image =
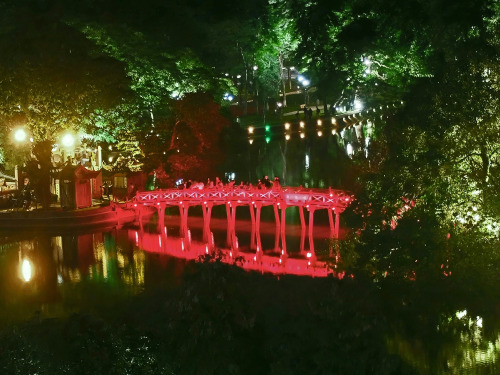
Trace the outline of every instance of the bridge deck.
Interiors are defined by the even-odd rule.
[[[135,197],[135,202],[144,205],[164,204],[170,206],[186,205],[190,206],[197,205],[204,205],[208,204],[215,205],[229,204],[234,205],[269,205],[296,206],[305,207],[309,209],[334,209],[338,212],[342,212],[353,201],[353,196],[346,192],[341,190],[325,189],[306,189],[291,187],[286,187],[279,189],[259,189],[253,188],[249,189],[231,188],[225,187],[223,188],[187,189],[180,190],[178,189],[172,189],[138,192]]]

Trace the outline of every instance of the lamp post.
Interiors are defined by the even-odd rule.
[[[305,78],[302,82],[303,88],[304,86],[305,103],[306,107],[308,104],[308,92],[307,90],[310,83],[310,81],[306,79]]]
[[[310,81],[303,76],[301,75],[300,74],[297,78],[298,82],[302,85],[304,92],[305,105],[307,106],[308,102],[308,100],[307,89],[310,84]]]

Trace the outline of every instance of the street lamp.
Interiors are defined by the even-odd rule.
[[[69,133],[68,133],[64,135],[63,136],[61,140],[63,146],[67,148],[73,147],[75,142],[75,139],[73,135]]]
[[[21,128],[18,128],[14,133],[14,139],[18,142],[24,142],[27,138],[27,134],[25,130]]]
[[[305,102],[306,106],[308,101],[307,98],[307,88],[311,82],[302,75],[298,75],[297,77],[297,81],[302,85],[304,89]]]

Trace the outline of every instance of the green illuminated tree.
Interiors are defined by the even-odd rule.
[[[91,128],[91,121],[97,110],[108,111],[118,104],[127,96],[127,83],[122,64],[93,51],[92,45],[76,30],[63,21],[54,9],[48,8],[39,9],[13,5],[10,7],[4,6],[1,23],[4,27],[0,34],[0,68],[2,79],[0,83],[0,117],[3,124],[2,131],[11,132],[13,126],[23,126],[28,130],[33,140],[33,154],[38,161],[41,191],[39,198],[45,208],[50,202],[49,190],[52,146],[64,130],[78,131]]]

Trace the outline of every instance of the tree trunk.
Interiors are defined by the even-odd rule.
[[[486,147],[482,144],[480,147],[480,152],[482,163],[482,181],[485,185],[487,183],[489,179],[490,165],[490,159],[487,153]]]
[[[38,164],[38,171],[36,176],[30,176],[36,181],[35,185],[37,198],[41,204],[43,209],[49,209],[52,199],[52,195],[50,190],[51,178],[50,174],[52,166],[51,155],[52,157],[52,141],[46,140],[36,144],[33,148],[33,153]]]
[[[247,89],[248,91],[248,79],[247,68],[245,68],[245,81],[242,95],[243,109],[243,115],[247,115],[248,113],[248,103],[247,105],[248,94]]]
[[[287,162],[286,158],[287,150],[287,146],[288,142],[286,140],[285,143],[284,148],[281,147],[281,143],[280,145],[280,149],[283,163],[282,174],[282,185],[285,185],[286,183]]]
[[[282,76],[284,68],[284,65],[283,56],[280,52],[279,57],[280,75],[280,80],[282,85],[283,93],[283,107],[286,107],[286,82],[283,78]]]

